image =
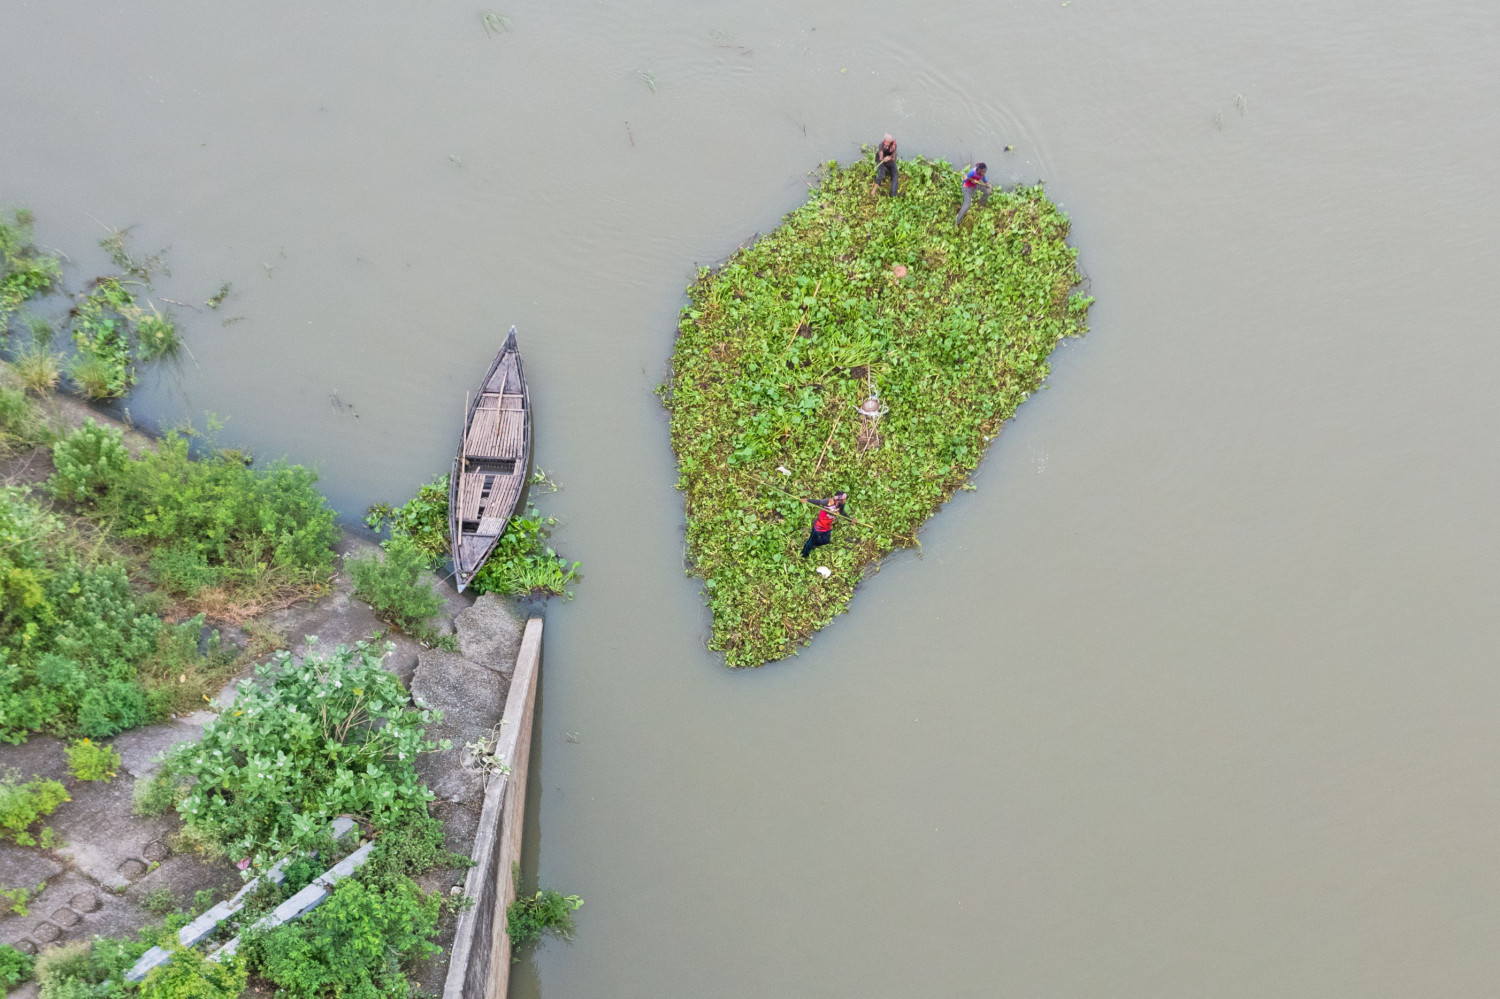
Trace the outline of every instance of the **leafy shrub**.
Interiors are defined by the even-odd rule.
[[[555,890],[543,889],[530,896],[519,894],[506,910],[506,930],[514,949],[537,941],[544,933],[551,932],[564,937],[571,936],[574,926],[572,913],[583,906],[583,900],[577,895],[565,896]]]
[[[429,641],[436,636],[428,621],[442,610],[444,600],[422,576],[429,570],[428,557],[410,536],[398,533],[383,544],[384,558],[373,555],[349,560],[346,565],[354,584],[354,595],[370,604],[379,616],[407,633]]]
[[[402,963],[435,955],[440,949],[433,943],[442,902],[436,897],[424,895],[410,880],[386,892],[371,887],[354,877],[341,881],[326,902],[299,921],[286,924],[251,942],[248,948],[262,975],[296,999],[318,999],[325,996],[404,999],[412,992],[401,970]]]
[[[130,456],[124,445],[122,431],[110,426],[100,426],[91,418],[53,446],[53,458],[56,471],[51,480],[51,487],[55,495],[77,503],[92,502],[119,482],[130,466]]]
[[[31,979],[35,969],[36,957],[23,953],[8,943],[0,943],[0,992],[8,991]]]
[[[74,942],[44,951],[37,960],[36,977],[40,985],[40,999],[125,999],[127,993],[122,974],[153,944],[144,940],[96,937],[90,942]],[[147,928],[141,935],[154,939]]]
[[[44,848],[51,846],[51,829],[43,828],[39,838],[32,835],[30,828],[70,798],[62,784],[56,781],[37,778],[23,784],[14,773],[0,777],[0,839],[8,838],[21,846],[32,846],[40,843]]]
[[[341,646],[326,656],[310,655],[298,664],[285,652],[257,670],[258,683],[242,682],[232,707],[207,726],[200,742],[178,748],[167,764],[189,790],[177,808],[187,826],[236,857],[249,857],[259,870],[287,852],[309,849],[331,819],[342,814],[359,815],[376,829],[390,829],[424,811],[433,794],[421,784],[413,767],[416,754],[441,747],[424,738],[424,726],[434,719],[431,712],[415,709],[399,680],[382,668],[379,657],[362,643],[352,650]]]
[[[113,747],[95,742],[88,738],[73,741],[66,750],[70,773],[77,779],[83,781],[103,781],[107,783],[117,774],[122,762],[122,757]]]
[[[170,693],[146,690],[139,682],[138,665],[152,660],[165,629],[159,618],[142,610],[123,570],[113,565],[85,566],[78,561],[57,518],[40,509],[21,490],[0,488],[0,741],[20,742],[32,731],[75,732],[97,739],[159,717],[171,699]]]
[[[27,400],[22,392],[0,385],[0,446],[8,443],[21,444],[29,444],[36,439],[40,427],[31,403]]]
[[[245,961],[236,955],[221,962],[210,961],[202,954],[191,948],[174,949],[171,959],[148,974],[140,988],[140,999],[237,999],[245,989],[249,977]]]
[[[317,475],[303,467],[279,463],[259,472],[235,457],[213,450],[200,461],[192,461],[186,436],[171,432],[152,450],[144,451],[113,484],[99,506],[114,518],[122,534],[154,548],[174,550],[158,570],[175,573],[184,587],[199,580],[182,575],[185,566],[212,566],[223,584],[244,589],[308,584],[331,576],[333,543],[338,539],[334,513],[314,487]]]

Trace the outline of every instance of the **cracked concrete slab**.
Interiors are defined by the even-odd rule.
[[[472,605],[458,614],[455,620],[460,655],[474,663],[500,672],[508,678],[512,675],[526,621],[505,601],[493,594],[484,594],[476,599]]]
[[[412,696],[424,706],[444,712],[441,722],[426,729],[429,738],[451,740],[451,749],[420,755],[416,764],[419,775],[440,800],[462,802],[476,807],[483,797],[485,774],[466,768],[465,745],[482,737],[490,736],[503,711],[508,683],[498,672],[480,667],[453,653],[428,648],[422,651],[412,685]]]

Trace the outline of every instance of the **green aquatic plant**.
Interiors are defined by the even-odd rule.
[[[915,546],[919,526],[965,483],[1002,425],[1048,374],[1047,356],[1062,338],[1084,334],[1090,298],[1073,290],[1080,280],[1067,219],[1037,186],[997,193],[955,227],[961,175],[944,162],[916,159],[900,163],[900,197],[871,196],[872,158],[847,166],[828,163],[818,188],[769,235],[733,254],[720,269],[700,271],[680,319],[670,381],[663,389],[686,507],[688,571],[702,577],[714,624],[710,648],[722,651],[729,667],[756,666],[788,655],[847,607],[857,584],[893,549]],[[813,560],[798,557],[813,514],[800,498],[828,496],[840,488],[849,492],[849,515]]]
[[[181,340],[173,320],[156,309],[154,305],[150,305],[150,312],[142,314],[135,324],[135,334],[137,345],[137,355],[140,360],[148,362],[162,358],[175,356],[181,350]]]
[[[574,931],[573,913],[583,906],[584,900],[577,895],[564,895],[554,889],[540,889],[530,896],[520,891],[519,866],[513,866],[512,877],[517,889],[516,899],[506,909],[506,931],[514,950],[533,943],[547,933],[553,933],[566,939],[571,938]]]
[[[511,518],[495,549],[468,588],[479,594],[490,592],[511,596],[538,594],[570,596],[569,586],[581,579],[581,562],[565,560],[550,544],[550,536],[557,519],[543,515],[529,502]],[[399,508],[380,503],[370,508],[364,521],[375,531],[388,527],[393,535],[406,534],[435,566],[450,555],[448,514],[449,492],[448,475],[423,485],[413,498]],[[530,481],[532,490],[544,485],[555,487],[544,471],[536,469]]]
[[[0,341],[4,340],[9,319],[28,299],[52,289],[59,280],[60,266],[56,257],[38,251],[34,245],[32,231],[32,217],[29,211],[23,209],[0,215]]]

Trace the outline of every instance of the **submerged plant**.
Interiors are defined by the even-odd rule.
[[[1084,333],[1090,298],[1071,292],[1080,279],[1065,217],[1037,186],[998,193],[955,227],[961,176],[944,162],[902,161],[900,197],[871,197],[872,161],[828,166],[818,189],[770,235],[736,252],[718,271],[703,270],[688,291],[664,397],[685,498],[689,571],[702,577],[714,624],[710,647],[724,652],[727,666],[754,666],[787,656],[846,608],[856,586],[892,549],[914,546],[917,528],[965,483],[1002,425],[1048,373],[1047,357],[1061,338]],[[848,515],[815,560],[798,557],[812,517],[800,498],[829,496],[839,489],[849,491]]]

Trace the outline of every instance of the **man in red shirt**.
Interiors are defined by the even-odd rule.
[[[982,162],[975,164],[973,169],[966,173],[963,180],[963,202],[955,223],[960,224],[964,216],[970,208],[971,200],[976,190],[983,189],[979,204],[982,208],[985,204],[992,191],[992,187],[986,178],[987,165]]]
[[[813,549],[831,543],[831,531],[837,517],[843,513],[847,499],[847,493],[841,490],[829,499],[808,500],[821,506],[813,525],[811,533],[801,552],[802,558],[807,558]]]

